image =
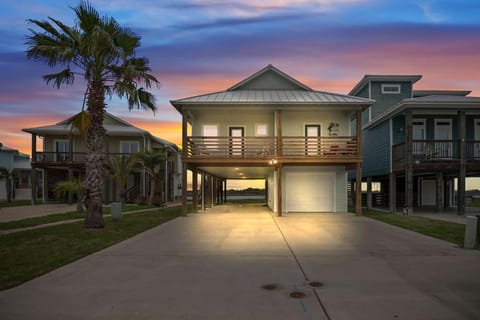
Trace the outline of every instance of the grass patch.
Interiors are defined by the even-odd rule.
[[[0,209],[6,207],[24,206],[31,205],[31,200],[14,200],[11,202],[6,201],[8,200],[0,200]]]
[[[446,221],[436,220],[418,216],[406,216],[390,213],[386,213],[370,210],[363,210],[362,212],[364,216],[406,229],[411,230],[426,235],[453,243],[458,245],[463,246],[464,242],[465,225]]]
[[[36,217],[28,218],[20,220],[5,222],[0,223],[0,230],[7,230],[23,228],[35,226],[43,224],[56,222],[77,219],[82,219],[85,217],[85,213],[70,212],[65,213],[59,213]],[[153,206],[143,205],[135,205],[127,204],[122,207],[122,212],[126,212],[131,211],[153,208]],[[110,207],[106,207],[102,209],[104,214],[110,214]]]
[[[26,231],[5,235],[0,235],[0,291],[18,285],[80,258],[131,237],[146,230],[178,217],[181,213],[181,207],[178,206],[123,216],[121,222],[113,223],[110,219],[106,219],[106,227],[101,230],[88,230],[83,227],[83,222],[79,222]]]

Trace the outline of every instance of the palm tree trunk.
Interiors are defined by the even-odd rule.
[[[85,220],[85,228],[104,228],[104,223],[102,210],[104,181],[103,154],[103,147],[105,131],[103,127],[103,122],[105,110],[104,97],[105,93],[102,81],[93,81],[90,87],[90,92],[88,96],[88,110],[90,117],[90,122],[87,130],[86,143],[87,147],[86,164],[86,177],[85,181],[86,195],[86,203],[87,212]]]

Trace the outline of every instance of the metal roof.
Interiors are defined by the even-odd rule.
[[[357,97],[339,94],[320,91],[290,90],[237,90],[233,91],[225,91],[196,96],[186,98],[172,101],[173,106],[183,104],[271,104],[357,104],[373,104],[373,100]]]
[[[461,107],[480,108],[480,97],[473,97],[450,95],[430,95],[432,96],[427,96],[416,98],[405,99],[378,115],[374,120],[366,124],[363,128],[367,128],[375,126],[387,118],[392,116],[400,112],[409,107],[418,107],[438,109],[448,109]]]
[[[471,91],[467,90],[413,90],[413,96],[414,98],[427,96],[436,95],[452,95],[465,96],[471,93]]]
[[[349,93],[349,95],[356,95],[364,86],[368,84],[369,81],[408,81],[412,82],[412,84],[416,82],[422,78],[422,76],[420,75],[370,75],[366,74]]]

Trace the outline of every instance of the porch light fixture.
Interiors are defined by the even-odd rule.
[[[272,165],[276,165],[277,164],[277,160],[275,159],[273,159],[269,161],[269,164]]]

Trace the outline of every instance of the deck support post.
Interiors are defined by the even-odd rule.
[[[405,122],[406,144],[406,158],[405,175],[405,209],[407,210],[407,214],[413,214],[413,189],[414,185],[413,170],[413,122],[412,111],[408,110],[405,116]]]
[[[357,216],[362,216],[362,187],[361,189],[362,181],[362,163],[360,159],[356,164],[356,173],[355,206],[355,211]],[[362,152],[362,115],[361,117],[362,111],[357,109],[356,114],[356,128],[357,150],[357,155],[361,160]]]
[[[48,174],[47,169],[43,169],[42,174],[42,200],[43,204],[47,204],[48,202]]]
[[[444,207],[444,177],[443,172],[436,172],[436,211],[439,212],[443,211]]]
[[[283,215],[282,200],[282,165],[278,165],[277,169],[276,167],[277,177],[277,182],[276,180],[277,186],[277,196],[276,194],[277,202],[277,216],[280,217]]]
[[[201,210],[204,211],[205,211],[205,186],[206,178],[204,172],[201,172]]]
[[[187,208],[187,162],[186,164],[187,156],[187,120],[185,115],[182,115],[182,210],[181,212],[182,216],[186,216]]]
[[[465,138],[466,134],[465,115],[465,111],[462,110],[458,112],[459,133],[460,143],[459,150],[460,164],[457,187],[457,215],[465,215],[465,190],[466,168],[466,155]]]
[[[224,199],[224,203],[228,202],[227,201],[227,181],[225,178],[224,183],[224,193],[223,195]]]
[[[391,213],[396,213],[396,206],[397,202],[396,193],[397,186],[396,173],[390,173],[389,178],[389,208]]]
[[[73,202],[73,193],[72,191],[68,191],[68,203],[70,206]],[[70,168],[68,170],[68,181],[72,181],[73,179],[73,170],[74,169]]]
[[[32,164],[31,177],[31,204],[34,205],[36,204],[37,190],[38,186],[37,185],[37,173],[35,163],[37,161],[36,148],[36,144],[37,136],[36,134],[32,134],[32,150],[31,154],[32,156],[31,160]]]
[[[194,168],[190,171],[192,171],[192,208],[194,213],[196,213],[198,208],[198,172],[196,168]]]
[[[367,210],[373,209],[372,208],[372,177],[368,176],[370,177],[367,177]]]

